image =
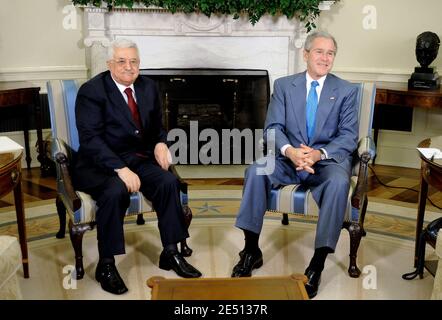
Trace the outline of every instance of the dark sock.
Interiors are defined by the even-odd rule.
[[[322,272],[324,268],[325,261],[327,257],[328,254],[333,252],[332,248],[326,247],[322,247],[316,249],[308,267],[308,269],[318,272]]]
[[[178,250],[177,244],[175,243],[173,244],[169,244],[164,247],[164,251],[165,250],[169,252],[177,252]]]
[[[115,260],[113,256],[109,256],[111,257],[100,257],[99,260],[99,264],[112,263],[114,264],[115,262]]]
[[[248,230],[243,229],[243,230],[245,237],[245,245],[244,250],[247,252],[251,253],[255,253],[259,251],[260,250],[258,244],[259,238],[259,234],[253,232]]]

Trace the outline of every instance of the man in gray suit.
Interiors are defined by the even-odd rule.
[[[267,195],[273,186],[302,183],[310,188],[314,199],[320,208],[316,234],[314,255],[304,274],[309,278],[305,288],[310,298],[314,297],[317,293],[323,268],[327,255],[334,252],[340,233],[345,213],[350,182],[352,154],[357,147],[358,133],[357,88],[349,83],[330,73],[337,49],[336,40],[327,32],[313,32],[306,38],[303,55],[308,69],[304,72],[276,80],[265,123],[265,134],[268,146],[274,145],[276,150],[269,150],[265,160],[274,162],[274,170],[263,172],[262,167],[256,162],[246,169],[242,201],[235,225],[244,231],[245,237],[245,247],[240,253],[240,260],[232,272],[232,277],[244,277],[251,276],[252,270],[263,265],[262,253],[258,245],[259,236],[263,223],[263,219],[267,206]]]

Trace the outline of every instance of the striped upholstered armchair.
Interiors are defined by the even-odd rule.
[[[86,193],[74,190],[70,176],[70,164],[73,154],[79,149],[79,141],[75,118],[75,103],[78,90],[82,83],[75,80],[55,80],[47,82],[47,86],[51,123],[52,138],[51,143],[51,156],[56,166],[58,196],[56,200],[56,205],[61,227],[55,237],[64,239],[66,222],[66,211],[69,218],[69,232],[75,255],[76,275],[77,279],[82,279],[84,275],[82,248],[82,240],[85,232],[94,228],[95,224],[95,201]],[[145,223],[143,213],[152,212],[153,208],[151,202],[144,198],[140,191],[131,194],[129,207],[125,216],[137,215],[137,224],[141,225]],[[188,206],[187,184],[180,180],[180,187],[181,201],[187,225],[189,225],[193,214]],[[185,256],[190,256],[192,252],[184,240],[181,244],[181,253]],[[178,176],[173,166],[169,169]]]
[[[359,141],[358,148],[354,154],[353,159],[353,170],[351,179],[351,183],[347,208],[343,225],[348,230],[350,237],[350,264],[348,270],[350,277],[359,277],[361,272],[356,263],[357,251],[360,243],[361,237],[365,235],[364,224],[364,220],[368,202],[366,193],[367,188],[368,163],[375,155],[375,146],[371,137],[372,133],[372,123],[374,108],[374,104],[376,89],[374,83],[357,83],[358,91],[359,121]],[[314,216],[318,216],[319,209],[313,198],[309,189],[300,184],[298,185],[290,185],[273,189],[269,195],[268,204],[268,211],[283,213],[282,223],[285,225],[289,224],[288,214],[293,214]]]

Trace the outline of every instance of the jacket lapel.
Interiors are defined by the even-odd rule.
[[[294,116],[301,133],[303,139],[307,144],[308,138],[306,126],[306,80],[305,71],[297,77],[292,81],[293,88],[289,91],[293,109]],[[289,121],[291,119],[286,119]]]
[[[311,142],[312,143],[321,131],[332,109],[337,98],[337,88],[335,82],[331,76],[327,76],[324,82],[324,86],[321,92],[320,99],[318,105],[318,107],[316,112],[315,129],[313,138]]]
[[[114,82],[109,72],[105,79],[106,84],[108,88],[109,97],[112,104],[113,103],[114,104],[116,108],[132,126],[136,128],[136,126],[129,109],[128,105],[122,95],[118,88]]]

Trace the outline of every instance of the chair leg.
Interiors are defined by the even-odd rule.
[[[137,219],[136,221],[137,225],[143,225],[145,224],[145,220],[144,219],[143,214],[139,214],[137,215]]]
[[[369,198],[365,197],[365,202],[364,200],[363,205],[360,214],[360,218],[359,218],[362,235],[364,237],[366,236],[366,232],[364,228],[364,226],[365,216],[368,204],[368,199]]]
[[[287,213],[284,213],[282,218],[281,222],[283,225],[287,225],[289,224],[288,215]]]
[[[362,235],[362,229],[359,223],[355,222],[353,222],[348,226],[348,230],[350,237],[350,264],[348,269],[348,273],[350,277],[354,278],[358,278],[360,276],[361,272],[357,265],[356,261],[357,257],[357,253]]]
[[[183,208],[184,222],[187,228],[188,229],[191,223],[193,216],[192,212],[189,206],[187,205],[183,205]],[[193,251],[187,244],[187,240],[185,239],[181,241],[180,246],[180,250],[181,254],[185,257],[188,257],[192,255]]]
[[[82,249],[82,242],[84,233],[89,230],[93,230],[90,224],[73,225],[72,221],[70,219],[69,224],[69,232],[72,245],[74,249],[75,255],[75,259],[76,279],[78,280],[83,278],[84,274],[83,260]]]
[[[58,195],[56,199],[56,206],[59,219],[59,230],[56,235],[56,238],[61,239],[65,237],[66,225],[66,209],[62,201],[60,196]]]

